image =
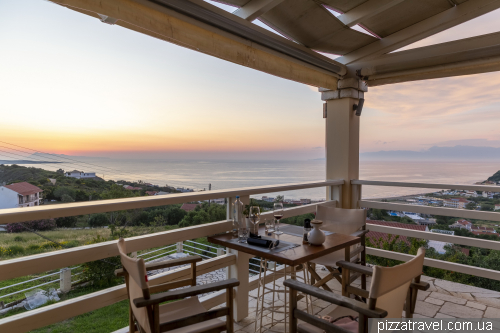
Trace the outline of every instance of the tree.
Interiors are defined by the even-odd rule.
[[[70,187],[66,186],[60,186],[55,189],[53,193],[55,198],[62,200],[63,195],[65,195],[69,196],[74,200],[76,196],[76,190]]]
[[[77,217],[75,216],[71,216],[69,217],[65,217],[57,218],[55,221],[58,228],[74,228],[77,222]]]
[[[465,207],[466,209],[471,210],[475,210],[477,206],[477,203],[472,201],[468,203]]]
[[[274,202],[279,203],[283,202],[284,200],[284,196],[282,195],[277,195],[275,198]]]
[[[65,203],[68,203],[76,201],[73,198],[67,194],[63,194],[61,198],[61,201]]]
[[[64,170],[60,168],[60,169],[57,170],[56,173],[62,175],[64,175]]]
[[[89,222],[89,226],[93,228],[96,227],[102,227],[108,224],[108,218],[105,214],[101,213],[97,214],[95,214],[90,217]]]

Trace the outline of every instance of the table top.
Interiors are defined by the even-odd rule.
[[[275,253],[269,253],[262,251],[257,247],[250,247],[242,246],[237,243],[230,242],[229,240],[233,239],[232,233],[221,234],[221,235],[210,236],[206,239],[212,243],[274,261],[283,264],[294,266],[301,264],[334,252],[344,249],[349,246],[360,243],[361,239],[358,237],[336,233],[326,236],[326,240],[321,246],[317,246],[306,244],[302,245],[302,238],[287,234],[267,236],[269,237],[297,244],[301,246]],[[264,226],[259,227],[259,235],[264,235]]]

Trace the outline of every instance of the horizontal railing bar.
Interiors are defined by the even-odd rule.
[[[183,248],[186,247],[187,247],[191,248],[195,250],[208,252],[213,254],[216,255],[216,253],[214,252],[208,251],[205,249],[203,249],[196,247],[186,244],[183,244]]]
[[[446,184],[415,183],[399,182],[378,181],[358,180],[351,180],[351,184],[358,185],[366,185],[383,186],[406,187],[426,188],[431,189],[443,189],[466,190],[479,191],[500,192],[500,186],[476,185],[468,185]]]
[[[175,247],[175,244],[171,244],[173,245],[170,245],[166,247],[161,248],[156,250],[144,253],[141,254],[136,257],[139,257],[153,253],[164,250],[171,247]]]
[[[324,206],[329,206],[336,207],[338,201],[333,200],[325,202],[309,204],[296,207],[292,207],[290,208],[284,209],[284,214],[283,218],[286,218],[309,213],[315,213],[317,205]],[[259,224],[265,224],[265,219],[274,218],[273,211],[269,211],[261,214]]]
[[[49,276],[54,276],[52,275],[60,274],[60,272],[55,272],[57,273],[54,273],[46,275],[36,278],[25,281],[0,288],[0,291],[6,289],[23,284],[29,283],[33,281],[39,280],[45,278]]]
[[[170,254],[176,251],[175,248],[174,250],[170,250],[166,252],[160,254],[147,258],[143,259],[146,261],[148,261],[158,257],[165,256]]]
[[[189,240],[184,243],[188,242],[200,245],[211,248],[216,250],[220,249],[219,248],[212,246],[197,242]]]
[[[0,210],[0,219],[4,224],[34,220],[71,216],[110,212],[114,211],[144,208],[182,203],[194,201],[202,201],[212,199],[231,197],[238,195],[243,196],[256,194],[277,192],[319,187],[340,185],[344,184],[344,180],[332,180],[328,181],[322,181],[290,184],[272,185],[253,187],[198,192],[180,193],[166,195],[150,196],[128,198],[104,200],[82,202],[52,205],[43,205],[35,207],[25,208],[13,208]]]
[[[424,258],[424,264],[425,266],[437,268],[476,276],[500,281],[500,271],[466,265],[450,262],[429,258]],[[367,247],[367,254],[394,260],[405,261],[411,260],[415,256],[411,255],[379,249]]]
[[[405,211],[424,214],[439,215],[444,216],[468,218],[469,219],[476,219],[500,222],[500,213],[481,211],[451,208],[437,207],[403,204],[365,200],[360,200],[359,203],[361,207],[368,208],[382,209],[398,211]]]
[[[186,252],[194,255],[198,255],[205,258],[210,259],[211,259],[213,258],[205,255],[199,254],[190,250],[183,250],[183,252]]]
[[[116,241],[105,242],[44,253],[0,261],[0,281],[52,270],[119,255]],[[171,230],[157,233],[127,238],[125,239],[128,252],[133,252],[151,248],[160,247],[195,238],[207,237],[205,236],[226,232],[232,229],[232,222],[227,220],[212,223]]]
[[[380,232],[388,234],[397,235],[416,238],[429,240],[433,240],[462,245],[495,250],[500,250],[500,241],[495,241],[475,238],[451,235],[436,233],[393,227],[367,223],[366,228],[371,231]]]
[[[56,279],[48,282],[37,285],[23,290],[18,291],[5,295],[0,296],[0,299],[5,298],[9,296],[24,292],[33,289],[38,288],[38,287],[54,283],[60,281],[60,279]]]
[[[89,294],[59,302],[50,305],[25,312],[5,318],[0,319],[0,332],[11,332],[22,333],[26,332],[71,318],[121,301],[127,299],[127,292],[124,284],[120,285]],[[236,257],[232,253],[196,263],[197,268],[196,272],[197,276],[205,274],[212,271],[232,265],[236,263]],[[165,272],[149,277],[149,285],[153,286],[182,279],[189,278],[191,273],[191,268],[188,266]]]

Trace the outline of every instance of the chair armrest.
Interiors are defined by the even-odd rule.
[[[237,279],[234,278],[226,280],[217,282],[203,285],[195,286],[183,289],[169,291],[153,295],[149,299],[139,298],[134,299],[133,301],[136,307],[142,307],[161,303],[167,301],[175,300],[188,297],[195,296],[201,294],[224,289],[231,288],[238,286],[240,283]]]
[[[360,237],[364,236],[365,235],[370,231],[368,230],[360,230],[358,231],[357,231],[351,234],[351,236]]]
[[[387,311],[378,308],[372,309],[374,310],[369,309],[367,304],[357,301],[357,300],[335,294],[310,285],[305,284],[291,279],[287,279],[282,283],[286,286],[292,289],[300,291],[305,294],[313,296],[330,303],[348,308],[365,315],[371,318],[383,318],[387,316]]]
[[[340,267],[357,272],[363,274],[370,276],[373,274],[373,268],[366,266],[361,265],[350,262],[344,261],[339,261],[336,263],[338,267]]]
[[[410,287],[414,289],[426,291],[427,290],[430,288],[430,284],[426,282],[421,282],[415,283],[417,282],[412,282],[410,286]]]
[[[166,268],[183,265],[192,263],[202,261],[202,257],[196,255],[194,256],[188,256],[183,258],[168,260],[157,262],[148,263],[145,265],[147,271],[161,269]],[[118,276],[123,276],[124,274],[123,269],[118,269],[116,270],[115,271],[115,275]]]

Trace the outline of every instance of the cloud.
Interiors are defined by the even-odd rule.
[[[434,146],[447,147],[451,147],[459,145],[465,146],[484,147],[492,147],[499,148],[500,146],[500,140],[477,139],[460,139],[458,140],[451,140],[439,142],[432,144],[424,144],[422,145]]]

